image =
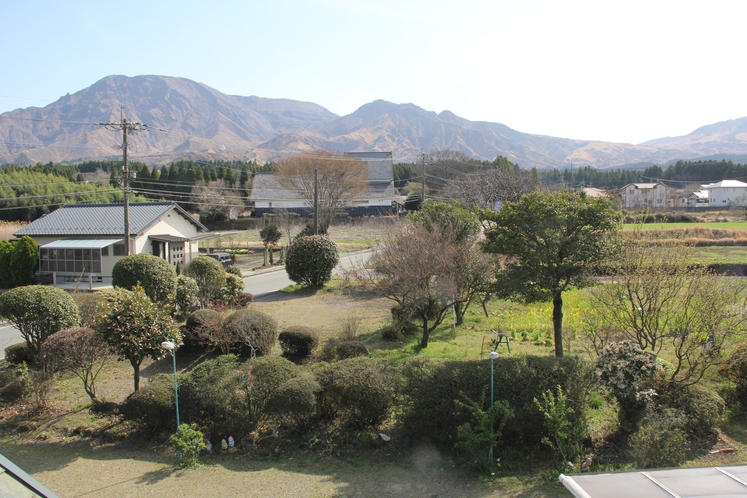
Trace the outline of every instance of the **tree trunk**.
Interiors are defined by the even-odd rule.
[[[554,340],[556,357],[563,357],[562,329],[563,311],[562,293],[558,291],[559,292],[553,292],[553,318]]]
[[[427,318],[423,318],[423,333],[421,341],[421,348],[426,348],[428,345],[429,335],[431,331],[429,328],[428,324],[428,320]]]
[[[131,364],[133,368],[134,390],[134,391],[138,391],[139,389],[140,377],[140,367],[141,361],[130,360]]]
[[[264,262],[263,266],[266,267],[268,266],[268,246],[265,246],[264,249]]]

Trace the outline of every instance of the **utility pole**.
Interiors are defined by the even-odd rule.
[[[108,129],[121,129],[123,133],[122,145],[123,155],[123,164],[122,168],[123,174],[122,181],[122,185],[124,197],[124,225],[125,255],[130,255],[131,248],[130,239],[129,206],[129,197],[131,190],[129,184],[131,177],[128,161],[128,132],[137,132],[143,130],[147,131],[151,129],[148,126],[138,122],[128,121],[123,115],[124,106],[120,106],[120,122],[98,123],[93,124],[105,126]],[[135,171],[131,175],[134,178]]]
[[[318,168],[314,168],[314,235],[319,235],[318,228],[319,211],[318,206]]]
[[[421,150],[421,161],[422,177],[421,188],[420,207],[422,208],[425,201],[425,155],[422,151],[422,148]]]

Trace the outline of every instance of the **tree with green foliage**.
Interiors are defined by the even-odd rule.
[[[487,226],[484,251],[509,257],[504,270],[499,275],[496,289],[498,295],[508,298],[518,298],[528,302],[552,300],[553,305],[553,321],[555,353],[559,357],[563,357],[563,305],[562,294],[568,287],[583,285],[588,271],[601,262],[609,253],[608,235],[619,227],[619,215],[607,198],[589,198],[582,192],[564,190],[549,194],[537,192],[525,195],[517,202],[504,204],[500,211],[482,210],[482,218]]]
[[[184,275],[194,279],[199,289],[198,297],[203,307],[221,298],[223,289],[226,284],[226,272],[222,265],[215,259],[205,256],[200,256],[190,262],[184,270]]]
[[[160,343],[167,341],[174,341],[178,344],[181,338],[178,328],[167,311],[151,301],[139,285],[132,291],[120,288],[102,291],[104,297],[97,326],[107,343],[120,358],[129,361],[133,369],[134,391],[140,390],[140,367],[143,360],[149,357],[156,360],[165,355]]]
[[[0,243],[0,288],[9,289],[11,286],[10,258],[13,251],[13,245],[8,241],[2,240]]]
[[[178,275],[177,280],[176,292],[174,302],[176,316],[183,317],[190,313],[197,302],[199,290],[199,288],[196,282],[193,278],[183,275]]]
[[[29,285],[33,281],[34,271],[38,264],[39,254],[39,248],[34,239],[28,236],[23,236],[19,241],[14,244],[10,259],[10,270],[11,282],[13,286],[18,286]]]
[[[39,354],[41,344],[51,335],[61,330],[79,326],[80,322],[80,316],[78,308],[74,300],[69,293],[61,289],[49,286],[39,285],[31,285],[14,288],[0,296],[0,316],[10,321],[20,332],[24,340],[35,357]]]
[[[288,249],[286,257],[286,271],[290,279],[298,284],[319,287],[324,285],[331,279],[332,273],[339,261],[338,249],[334,242],[326,236],[318,235],[297,237]]]
[[[270,246],[274,246],[279,241],[283,234],[275,223],[270,223],[260,230],[259,234],[262,242],[264,246],[264,266],[268,266],[268,251]]]
[[[150,254],[138,254],[122,257],[112,268],[112,286],[132,290],[139,284],[148,296],[153,302],[166,303],[175,297],[177,286],[177,275],[171,264],[164,259]]]

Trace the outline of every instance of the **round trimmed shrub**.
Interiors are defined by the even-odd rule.
[[[196,282],[193,278],[182,275],[177,275],[177,282],[176,293],[174,302],[177,313],[181,316],[183,316],[190,312],[197,304],[197,297],[199,292],[199,288]]]
[[[243,293],[244,287],[244,281],[242,277],[231,273],[227,273],[226,276],[225,284],[222,290],[223,298],[228,302],[232,303],[236,301],[239,296]]]
[[[157,374],[149,378],[147,385],[128,396],[120,406],[120,412],[126,420],[135,421],[138,425],[140,430],[148,434],[153,435],[163,432],[172,432],[175,425],[175,402],[173,378],[171,374]]]
[[[9,363],[15,365],[19,365],[24,362],[27,364],[33,363],[35,359],[33,351],[30,348],[25,342],[14,344],[5,348],[5,360]]]
[[[323,285],[331,279],[332,272],[339,261],[337,246],[326,236],[316,235],[318,236],[305,236],[296,238],[287,251],[285,267],[288,275],[291,280],[299,284],[318,287]]]
[[[57,331],[81,325],[78,307],[69,293],[61,289],[49,286],[39,285],[31,285],[14,288],[0,296],[0,315],[8,320],[19,329],[35,357],[38,353],[41,345],[46,338]]]
[[[362,356],[369,356],[369,352],[365,344],[359,341],[345,341],[338,344],[335,350],[337,358],[342,360]]]
[[[310,428],[315,411],[317,400],[316,396],[322,389],[320,385],[311,374],[306,373],[290,379],[279,386],[272,396],[268,404],[268,412],[283,417],[293,420],[297,427],[302,428]]]
[[[191,331],[208,326],[209,327],[220,325],[222,318],[221,314],[217,311],[212,309],[202,309],[200,310],[196,310],[187,317],[185,325],[187,329]]]
[[[175,296],[177,288],[177,275],[171,264],[166,260],[150,254],[136,254],[121,258],[114,266],[112,270],[112,286],[132,290],[140,283],[147,296],[154,302],[164,303]]]
[[[323,387],[317,398],[319,415],[325,420],[330,421],[338,416],[345,425],[360,429],[375,427],[387,418],[395,397],[395,376],[382,360],[371,358],[353,358],[323,365],[315,371],[318,383]]]
[[[204,309],[195,311],[188,316],[184,326],[183,341],[183,346],[179,349],[185,352],[198,352],[203,351],[212,345],[215,331],[220,331],[222,324],[222,315],[218,312],[212,309]]]
[[[278,340],[283,351],[283,355],[287,357],[293,357],[308,358],[318,343],[318,334],[311,327],[301,326],[293,326],[287,328],[278,335]]]
[[[641,421],[638,431],[630,437],[630,444],[632,453],[638,465],[642,468],[669,467],[678,465],[688,459],[688,444],[686,432],[687,418],[684,413],[675,409],[665,408],[659,411],[653,411],[647,414]]]
[[[198,296],[203,304],[208,304],[221,297],[223,288],[226,282],[226,273],[222,265],[215,259],[205,256],[199,256],[190,262],[184,270],[184,275],[193,278],[196,282],[199,289]]]
[[[243,309],[234,312],[225,319],[223,323],[224,330],[234,338],[233,342],[240,345],[240,353],[247,354],[254,354],[261,356],[269,354],[273,347],[277,338],[277,322],[270,316],[258,311],[250,309]]]

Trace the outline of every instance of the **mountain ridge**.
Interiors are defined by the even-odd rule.
[[[0,114],[0,163],[69,162],[118,157],[122,133],[93,123],[119,122],[121,106],[127,119],[148,124],[152,131],[135,135],[131,141],[130,158],[153,164],[162,164],[183,158],[268,161],[283,159],[291,154],[323,149],[341,152],[366,151],[391,151],[397,162],[418,161],[421,151],[456,150],[481,160],[491,160],[501,154],[525,168],[563,168],[571,164],[604,168],[647,162],[662,164],[678,159],[691,160],[706,156],[747,154],[747,117],[705,125],[684,136],[658,138],[639,144],[630,144],[563,138],[520,132],[500,123],[467,120],[446,109],[439,113],[426,110],[412,103],[398,104],[379,99],[363,105],[347,116],[338,116],[316,103],[251,96],[228,95],[206,85],[184,78],[149,75],[131,77],[110,75],[75,93],[66,95],[44,107],[31,107]]]

